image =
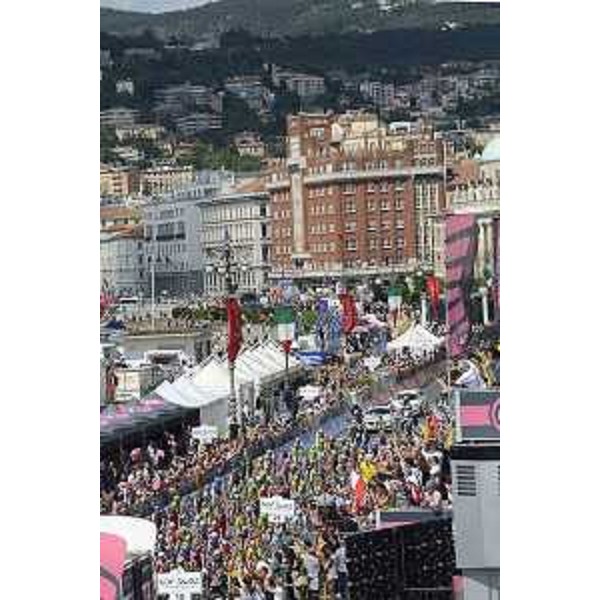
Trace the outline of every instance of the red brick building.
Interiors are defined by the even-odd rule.
[[[444,146],[432,130],[425,127],[407,129],[389,128],[374,115],[362,113],[299,115],[288,117],[287,159],[272,162],[266,178],[266,188],[270,195],[272,222],[272,262],[274,274],[285,272],[298,277],[317,277],[337,273],[360,276],[375,272],[388,273],[430,266],[433,261],[433,220],[444,208]]]

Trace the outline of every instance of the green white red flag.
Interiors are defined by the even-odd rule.
[[[287,306],[275,308],[274,317],[277,329],[276,335],[279,342],[283,344],[287,342],[291,343],[295,337],[295,315],[292,307]]]

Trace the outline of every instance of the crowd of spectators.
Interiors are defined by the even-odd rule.
[[[319,429],[320,423],[345,411],[352,402],[372,399],[373,374],[360,359],[350,364],[335,363],[315,371],[314,383],[323,391],[318,399],[301,405],[295,422],[281,413],[269,422],[252,423],[238,440],[220,440],[200,448],[188,431],[179,436],[165,431],[161,437],[118,456],[105,456],[101,462],[101,512],[145,516],[155,520],[159,532],[155,566],[160,572],[179,568],[203,572],[209,598],[286,599],[318,597],[319,592],[346,598],[346,570],[341,523],[352,523],[349,528],[371,526],[374,509],[389,506],[422,506],[441,511],[451,503],[448,475],[444,470],[444,445],[448,429],[447,414],[419,414],[419,426],[410,433],[356,438],[351,433],[335,440],[321,435],[319,443],[305,449],[297,440],[300,433]],[[414,357],[409,354],[384,361],[375,376],[384,372],[393,383],[403,381],[441,356]],[[270,523],[259,511],[259,497],[278,495],[295,500],[296,518],[285,524]],[[365,471],[366,495],[358,505],[349,478],[356,471]],[[324,507],[337,518],[323,518]]]

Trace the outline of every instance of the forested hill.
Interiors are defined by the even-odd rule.
[[[206,34],[218,34],[227,31],[242,28],[257,35],[274,37],[357,32],[367,33],[390,29],[439,29],[449,23],[460,28],[482,25],[499,25],[500,11],[498,2],[484,3],[452,2],[435,3],[425,0],[419,0],[404,6],[407,0],[388,0],[389,10],[381,11],[376,0],[222,0],[198,8],[159,14],[147,14],[101,9],[101,31],[124,35],[137,35],[148,29],[163,39],[174,37],[194,42]]]

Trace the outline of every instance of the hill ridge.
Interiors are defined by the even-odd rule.
[[[122,35],[135,35],[149,29],[164,39],[174,36],[196,40],[207,34],[217,34],[234,29],[245,29],[257,35],[278,37],[330,33],[369,32],[390,29],[418,28],[437,29],[447,22],[453,22],[467,27],[473,25],[499,25],[499,2],[484,3],[452,2],[434,3],[430,0],[415,0],[404,6],[407,0],[387,0],[390,9],[386,11],[380,9],[377,0],[270,0],[221,0],[198,7],[158,14],[123,11],[101,7],[101,31]]]

